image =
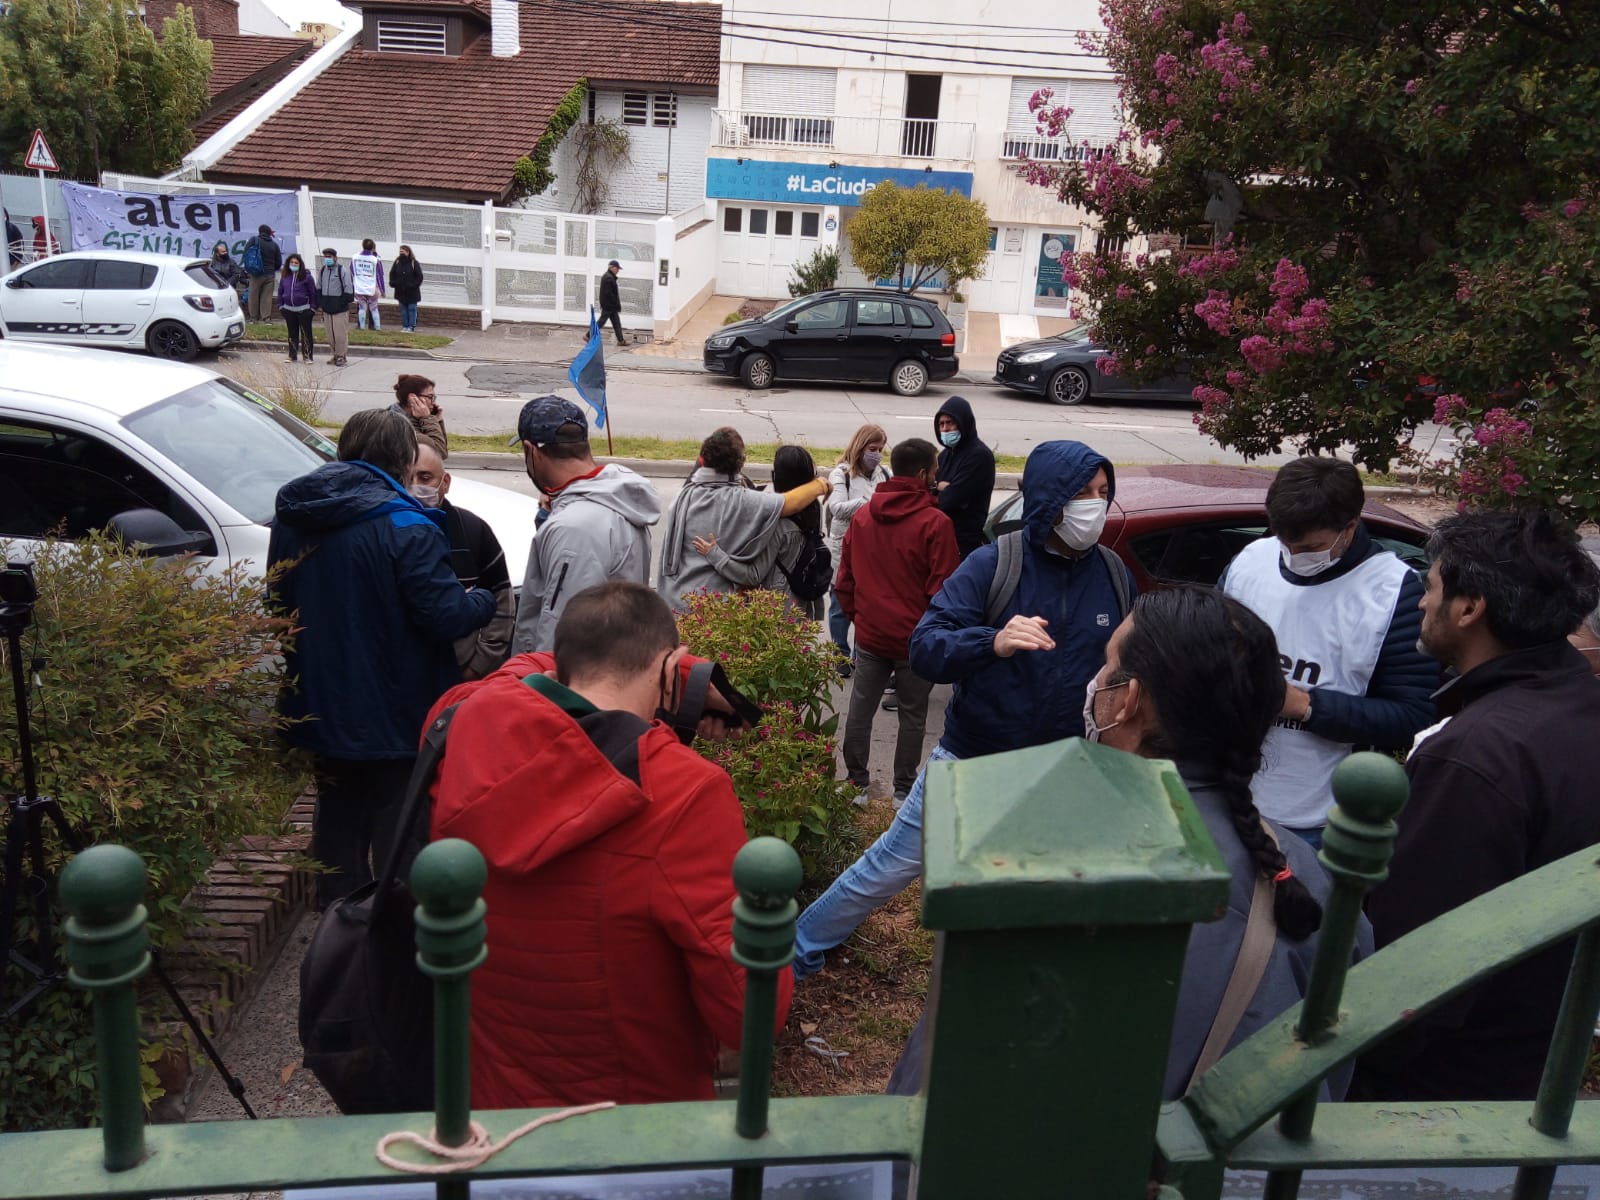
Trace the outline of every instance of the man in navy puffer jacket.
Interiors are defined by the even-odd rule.
[[[957,685],[946,713],[945,732],[928,763],[1014,750],[1084,734],[1085,689],[1105,662],[1105,646],[1125,615],[1106,559],[1096,547],[1114,491],[1114,470],[1109,460],[1079,442],[1053,441],[1039,444],[1028,458],[1022,483],[1024,531],[1019,584],[993,622],[988,618],[989,594],[999,566],[998,547],[989,544],[970,554],[937,594],[910,637],[910,668],[923,679]],[[927,768],[925,764],[889,829],[802,915],[798,925],[795,970],[800,979],[821,968],[825,950],[841,943],[868,914],[918,877],[922,866],[921,817]],[[1136,591],[1131,575],[1120,561],[1111,560],[1126,578],[1128,597]]]
[[[461,681],[452,642],[486,624],[495,614],[495,598],[489,590],[465,590],[453,571],[440,511],[425,509],[405,491],[417,456],[415,436],[407,419],[389,410],[355,413],[339,435],[338,460],[284,485],[279,491],[268,556],[269,569],[283,567],[270,583],[270,601],[277,610],[294,615],[298,629],[286,660],[286,685],[279,697],[279,712],[291,721],[284,739],[313,753],[318,792],[311,855],[333,870],[317,878],[322,908],[372,879],[369,854],[386,855],[427,712],[442,692]]]

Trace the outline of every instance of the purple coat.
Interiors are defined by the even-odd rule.
[[[313,275],[303,267],[299,273],[282,273],[277,292],[277,302],[280,309],[292,307],[309,307],[315,309],[317,302],[317,289]]]

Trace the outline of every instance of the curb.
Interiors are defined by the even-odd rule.
[[[424,360],[435,357],[434,352],[423,349],[404,347],[377,347],[352,345],[347,348],[347,356],[364,357],[388,357]],[[285,343],[275,341],[253,340],[243,340],[232,344],[225,349],[234,350],[246,350],[256,352],[274,352],[284,350]]]
[[[184,901],[185,908],[199,912],[203,923],[187,942],[168,951],[161,959],[175,987],[209,1037],[216,1041],[259,988],[265,966],[274,961],[315,895],[315,874],[293,862],[307,855],[316,796],[308,789],[293,802],[286,818],[289,834],[246,837],[229,855],[219,857]],[[157,1122],[183,1122],[198,1082],[213,1068],[159,984],[149,978],[141,988],[141,1009],[162,1015],[149,1022],[169,1039],[168,1052],[155,1066],[165,1094],[154,1106],[151,1118]]]

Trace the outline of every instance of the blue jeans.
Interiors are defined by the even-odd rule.
[[[828,631],[833,642],[847,658],[851,655],[849,640],[849,632],[851,623],[841,608],[836,593],[830,589],[827,617]]]
[[[399,306],[402,329],[408,331],[415,331],[418,317],[418,303],[407,303],[401,302]]]
[[[940,744],[935,747],[888,829],[827,890],[801,914],[797,927],[794,970],[797,980],[813,974],[824,965],[824,952],[842,943],[869,914],[902,891],[921,874],[923,862],[922,811],[928,764],[958,759]]]

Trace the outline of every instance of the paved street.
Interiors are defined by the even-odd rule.
[[[749,441],[794,441],[841,448],[860,424],[870,420],[884,425],[893,440],[914,435],[932,437],[932,416],[945,397],[962,394],[972,401],[981,435],[998,453],[1026,455],[1037,442],[1065,437],[1086,441],[1118,463],[1233,463],[1245,460],[1217,446],[1193,427],[1193,407],[1181,404],[1132,402],[1064,408],[985,385],[937,384],[915,399],[899,398],[886,388],[833,384],[785,385],[761,392],[693,370],[611,369],[609,376],[609,406],[617,433],[698,440],[719,424],[735,424]],[[276,353],[238,353],[218,361],[224,372],[269,382],[290,371],[328,391],[326,417],[339,422],[361,409],[391,402],[395,375],[415,371],[435,380],[451,432],[487,434],[511,431],[521,404],[531,396],[552,391],[576,397],[567,384],[565,364],[426,360],[353,356],[348,367],[288,365]],[[1261,461],[1285,462],[1287,455]]]

